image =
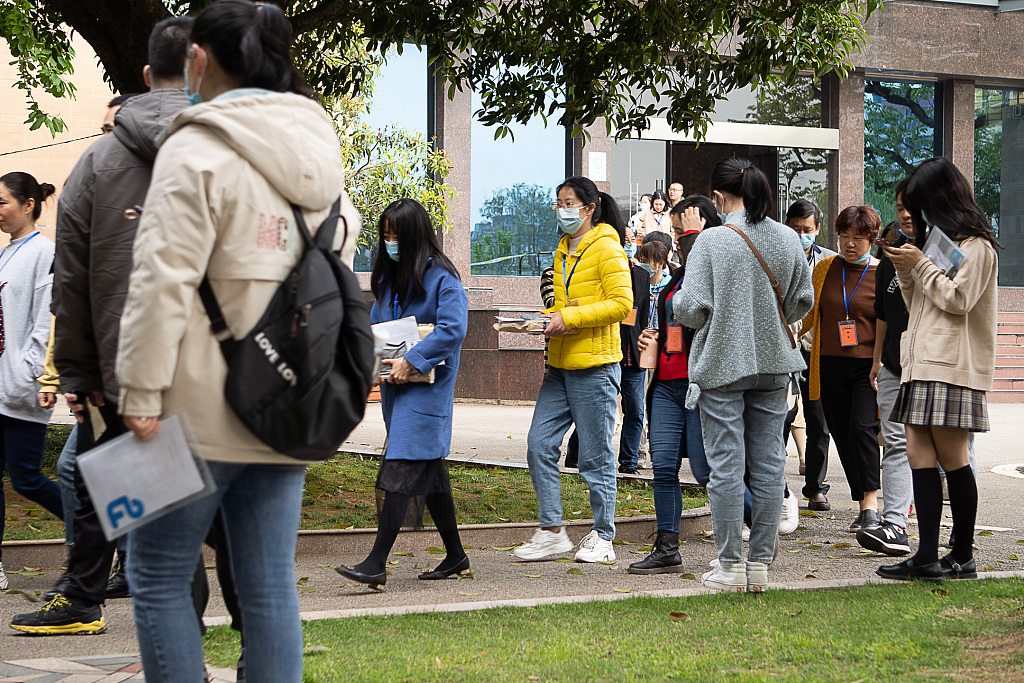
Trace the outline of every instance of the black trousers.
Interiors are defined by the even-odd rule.
[[[877,491],[880,487],[880,450],[878,439],[880,426],[877,409],[877,396],[869,381],[872,359],[822,356],[820,362],[821,401],[827,424],[835,443],[850,486],[852,499],[856,501],[863,500],[865,491]]]
[[[806,427],[805,466],[804,485],[802,489],[802,495],[809,498],[818,493],[827,494],[831,486],[826,482],[830,433],[827,425],[821,400],[809,400],[810,390],[807,372],[801,373],[799,383]],[[790,430],[797,413],[795,409],[787,415],[784,431],[784,440],[788,441]],[[802,350],[806,364],[810,365],[810,354]]]
[[[74,545],[70,547],[65,575],[66,585],[63,592],[65,596],[81,604],[91,606],[103,603],[116,545],[107,540],[87,488],[81,475],[80,469],[76,466],[74,474],[74,486],[80,504],[73,517],[73,537]],[[79,426],[76,458],[96,447],[126,432],[126,428],[117,412],[117,404],[107,403],[98,409],[105,422],[105,429],[98,439],[94,439],[92,423],[87,412],[85,422]]]

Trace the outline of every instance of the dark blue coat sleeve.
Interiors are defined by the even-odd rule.
[[[426,375],[441,362],[458,353],[466,335],[468,322],[468,300],[461,281],[449,273],[445,273],[439,284],[437,295],[436,323],[433,332],[429,334],[404,357],[421,375]]]

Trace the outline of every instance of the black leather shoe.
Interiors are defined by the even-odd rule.
[[[126,575],[123,571],[118,571],[109,578],[106,590],[105,599],[117,599],[130,597],[130,592],[127,580]]]
[[[920,580],[940,584],[944,582],[943,571],[939,562],[935,562],[919,566],[915,564],[913,557],[897,564],[881,566],[876,570],[876,574],[883,578],[893,580]]]
[[[62,594],[68,586],[70,582],[66,573],[60,576],[60,577],[51,589],[44,594],[42,600],[43,603],[48,603],[59,594]]]
[[[463,559],[451,567],[443,570],[440,565],[435,570],[419,574],[418,578],[422,580],[439,580],[449,578],[458,574],[461,575],[469,572],[470,564],[468,556],[464,556]]]
[[[618,473],[622,474],[633,475],[638,475],[638,468],[628,465],[620,465],[618,468]]]
[[[372,589],[382,589],[386,583],[386,571],[375,574],[370,574],[364,573],[344,565],[340,565],[334,568],[339,574],[350,580],[369,585]]]
[[[976,563],[973,557],[965,563],[957,563],[950,554],[940,559],[939,563],[943,576],[948,579],[973,579],[977,578],[977,574]]]
[[[808,499],[808,509],[814,511],[830,511],[830,504],[825,494],[819,492],[815,494]]]
[[[877,511],[872,509],[865,509],[860,512],[855,520],[851,524],[849,528],[850,533],[857,533],[862,530],[878,529],[881,525],[881,521]]]

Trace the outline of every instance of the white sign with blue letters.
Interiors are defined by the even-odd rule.
[[[214,491],[215,485],[204,462],[200,458],[184,415],[170,417],[162,421],[158,434],[150,441],[142,443],[130,432],[80,455],[77,461],[107,539],[112,540],[168,512]]]

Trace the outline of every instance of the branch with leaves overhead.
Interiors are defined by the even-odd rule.
[[[648,131],[653,117],[664,117],[673,129],[703,137],[716,103],[735,89],[751,85],[791,82],[802,72],[817,79],[828,72],[847,73],[852,56],[868,38],[862,21],[883,5],[879,0],[628,0],[284,0],[280,3],[293,20],[296,53],[315,92],[335,95],[356,93],[362,80],[360,63],[339,61],[327,64],[316,56],[344,48],[357,25],[372,51],[381,54],[407,40],[427,49],[434,69],[449,86],[449,93],[470,87],[481,93],[480,122],[495,127],[496,138],[511,134],[509,124],[539,118],[579,131],[603,119],[609,131],[622,138]],[[47,23],[80,33],[95,50],[113,87],[121,92],[143,91],[141,71],[146,59],[146,39],[152,26],[164,16],[198,11],[212,0],[7,0],[32,9],[33,22]],[[2,35],[9,43],[22,28],[12,27]]]

